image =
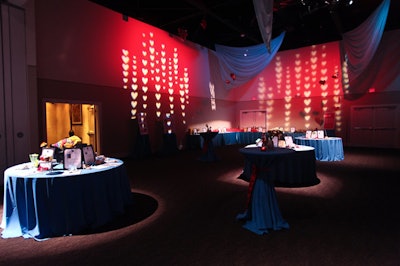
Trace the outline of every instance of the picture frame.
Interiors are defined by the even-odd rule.
[[[55,148],[48,148],[44,147],[43,149],[42,147],[42,151],[40,157],[52,158],[50,159],[52,160],[54,158],[55,154]]]
[[[65,170],[78,169],[82,169],[82,150],[78,148],[70,148],[64,150],[64,159],[63,161]]]
[[[96,161],[95,157],[95,153],[92,145],[88,145],[84,147],[82,147],[83,156],[83,160],[86,166],[87,165],[94,165]]]
[[[82,105],[80,104],[71,104],[71,123],[74,125],[82,125],[83,121],[82,120]]]
[[[293,140],[292,136],[286,136],[284,137],[285,141],[285,145],[288,147],[290,147],[294,146]]]

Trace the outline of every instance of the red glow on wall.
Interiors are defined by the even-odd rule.
[[[153,31],[142,32],[138,41],[139,45],[131,49],[122,49],[122,88],[131,90],[131,118],[134,120],[139,112],[147,112],[147,110],[155,110],[155,114],[157,118],[161,118],[163,114],[179,115],[183,124],[185,124],[186,107],[189,103],[189,77],[188,68],[181,63],[180,51],[174,44],[170,45],[162,39],[158,39]],[[155,104],[154,108],[148,108],[150,104]],[[149,99],[149,97],[154,97],[154,99]]]
[[[279,52],[263,72],[258,75],[257,82],[249,83],[244,94],[242,90],[237,92],[237,96],[244,100],[253,100],[255,97],[259,103],[258,109],[263,110],[267,110],[268,115],[267,120],[268,127],[281,127],[287,131],[296,124],[296,127],[304,129],[311,129],[323,126],[323,114],[327,112],[335,112],[336,130],[341,131],[341,122],[342,116],[341,112],[342,106],[340,99],[343,95],[342,86],[342,73],[338,42],[333,42],[319,45],[315,45],[294,50],[290,50]],[[299,121],[299,114],[303,121],[300,125]]]

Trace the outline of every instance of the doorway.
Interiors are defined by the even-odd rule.
[[[92,145],[94,150],[97,154],[101,154],[100,147],[99,121],[98,112],[99,107],[95,104],[85,103],[68,103],[62,102],[46,101],[45,104],[46,130],[47,141],[48,145],[54,144],[63,139],[68,137],[71,130],[75,133],[76,136],[79,136],[84,144]]]
[[[398,120],[399,106],[394,104],[390,104],[388,105],[376,105],[352,106],[351,113],[350,145],[364,147],[389,148],[396,148],[400,145],[398,138],[400,129],[398,125]]]

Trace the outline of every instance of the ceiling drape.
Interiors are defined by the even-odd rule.
[[[224,83],[226,89],[231,89],[239,86],[249,81],[262,71],[270,62],[278,51],[285,35],[283,31],[279,36],[271,40],[271,51],[269,53],[265,44],[256,45],[247,47],[232,47],[220,45],[215,45],[216,50],[215,55],[218,59],[217,64],[210,64],[210,70],[213,72],[220,73],[220,77]],[[219,69],[212,70],[217,67]]]
[[[253,5],[259,28],[262,38],[266,46],[268,51],[271,52],[271,48],[270,45],[272,33],[273,17],[273,8],[274,0],[253,0]]]
[[[365,70],[370,63],[378,47],[383,34],[390,5],[390,0],[384,0],[374,12],[359,26],[353,30],[343,34],[343,39],[341,42],[343,69],[343,87],[346,93],[351,93],[351,88],[350,84],[355,81],[360,74]]]

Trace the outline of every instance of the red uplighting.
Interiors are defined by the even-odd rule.
[[[174,45],[169,45],[168,40],[158,39],[152,31],[148,32],[142,32],[141,39],[133,49],[122,49],[122,85],[124,89],[131,89],[131,115],[132,119],[136,119],[139,112],[147,113],[150,108],[148,108],[149,104],[155,104],[155,111],[156,117],[161,118],[162,113],[174,114],[175,110],[180,116],[182,123],[186,124],[185,111],[186,107],[189,103],[189,77],[188,68],[182,65],[179,54],[178,48]],[[153,97],[154,93],[154,98],[151,102],[149,97]]]

